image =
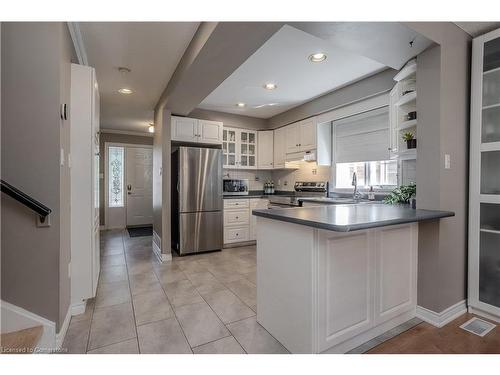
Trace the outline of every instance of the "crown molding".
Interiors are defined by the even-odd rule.
[[[79,64],[88,66],[88,60],[86,51],[85,47],[78,22],[67,22],[68,27],[78,60]]]
[[[101,128],[99,133],[118,134],[125,135],[129,135],[145,137],[154,137],[154,133],[144,132],[131,131],[121,130],[111,129]]]

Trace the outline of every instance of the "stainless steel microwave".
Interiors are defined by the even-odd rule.
[[[223,182],[223,195],[248,195],[248,179],[224,179]]]

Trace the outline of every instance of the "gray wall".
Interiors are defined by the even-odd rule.
[[[104,177],[105,170],[105,142],[121,143],[136,144],[153,145],[153,137],[147,136],[141,136],[122,134],[100,132],[100,142],[99,149],[100,155],[99,166],[100,174],[102,173]],[[106,187],[104,185],[105,177],[99,179],[100,213],[100,225],[105,225],[105,192]]]
[[[68,96],[68,72],[72,48],[67,35],[68,31],[64,23],[2,23],[2,77],[1,85],[2,113],[1,144],[2,178],[51,208],[51,227],[39,228],[35,226],[35,216],[31,211],[2,193],[1,284],[1,299],[56,322],[58,331],[68,309],[70,288],[68,275],[69,249],[69,173],[67,164],[60,166],[60,149],[64,148],[67,161],[70,123],[66,121],[62,125],[59,116],[59,107],[62,99]]]
[[[440,44],[418,56],[417,81],[417,109],[419,116],[418,141],[417,178],[418,183],[417,202],[419,208],[451,210],[455,212],[455,217],[442,220],[437,225],[429,224],[421,225],[419,235],[419,267],[418,304],[439,313],[448,307],[466,299],[468,222],[468,159],[471,38],[464,32],[452,23],[407,23],[416,31]],[[451,169],[444,169],[444,154],[451,154]]]
[[[208,120],[219,121],[223,122],[225,126],[240,128],[253,129],[258,130],[267,129],[268,125],[268,121],[264,119],[247,116],[208,110],[202,109],[197,108],[190,113],[189,116],[194,118]]]
[[[268,119],[268,127],[273,129],[313,116],[371,97],[388,91],[392,89],[395,83],[393,78],[397,71],[392,69],[388,69],[381,72],[326,94]]]

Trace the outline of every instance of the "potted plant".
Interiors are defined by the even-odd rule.
[[[416,184],[412,183],[408,185],[403,185],[393,190],[389,195],[384,198],[384,203],[389,204],[408,204],[415,198],[416,194]],[[412,205],[413,207],[413,202]]]
[[[409,132],[407,132],[403,134],[403,140],[406,141],[408,150],[409,149],[413,149],[416,148],[417,144],[416,140],[413,133]]]

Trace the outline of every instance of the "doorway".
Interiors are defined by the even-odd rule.
[[[132,227],[152,225],[153,220],[152,197],[152,146],[139,144],[105,143],[105,229],[122,229],[126,227]]]

